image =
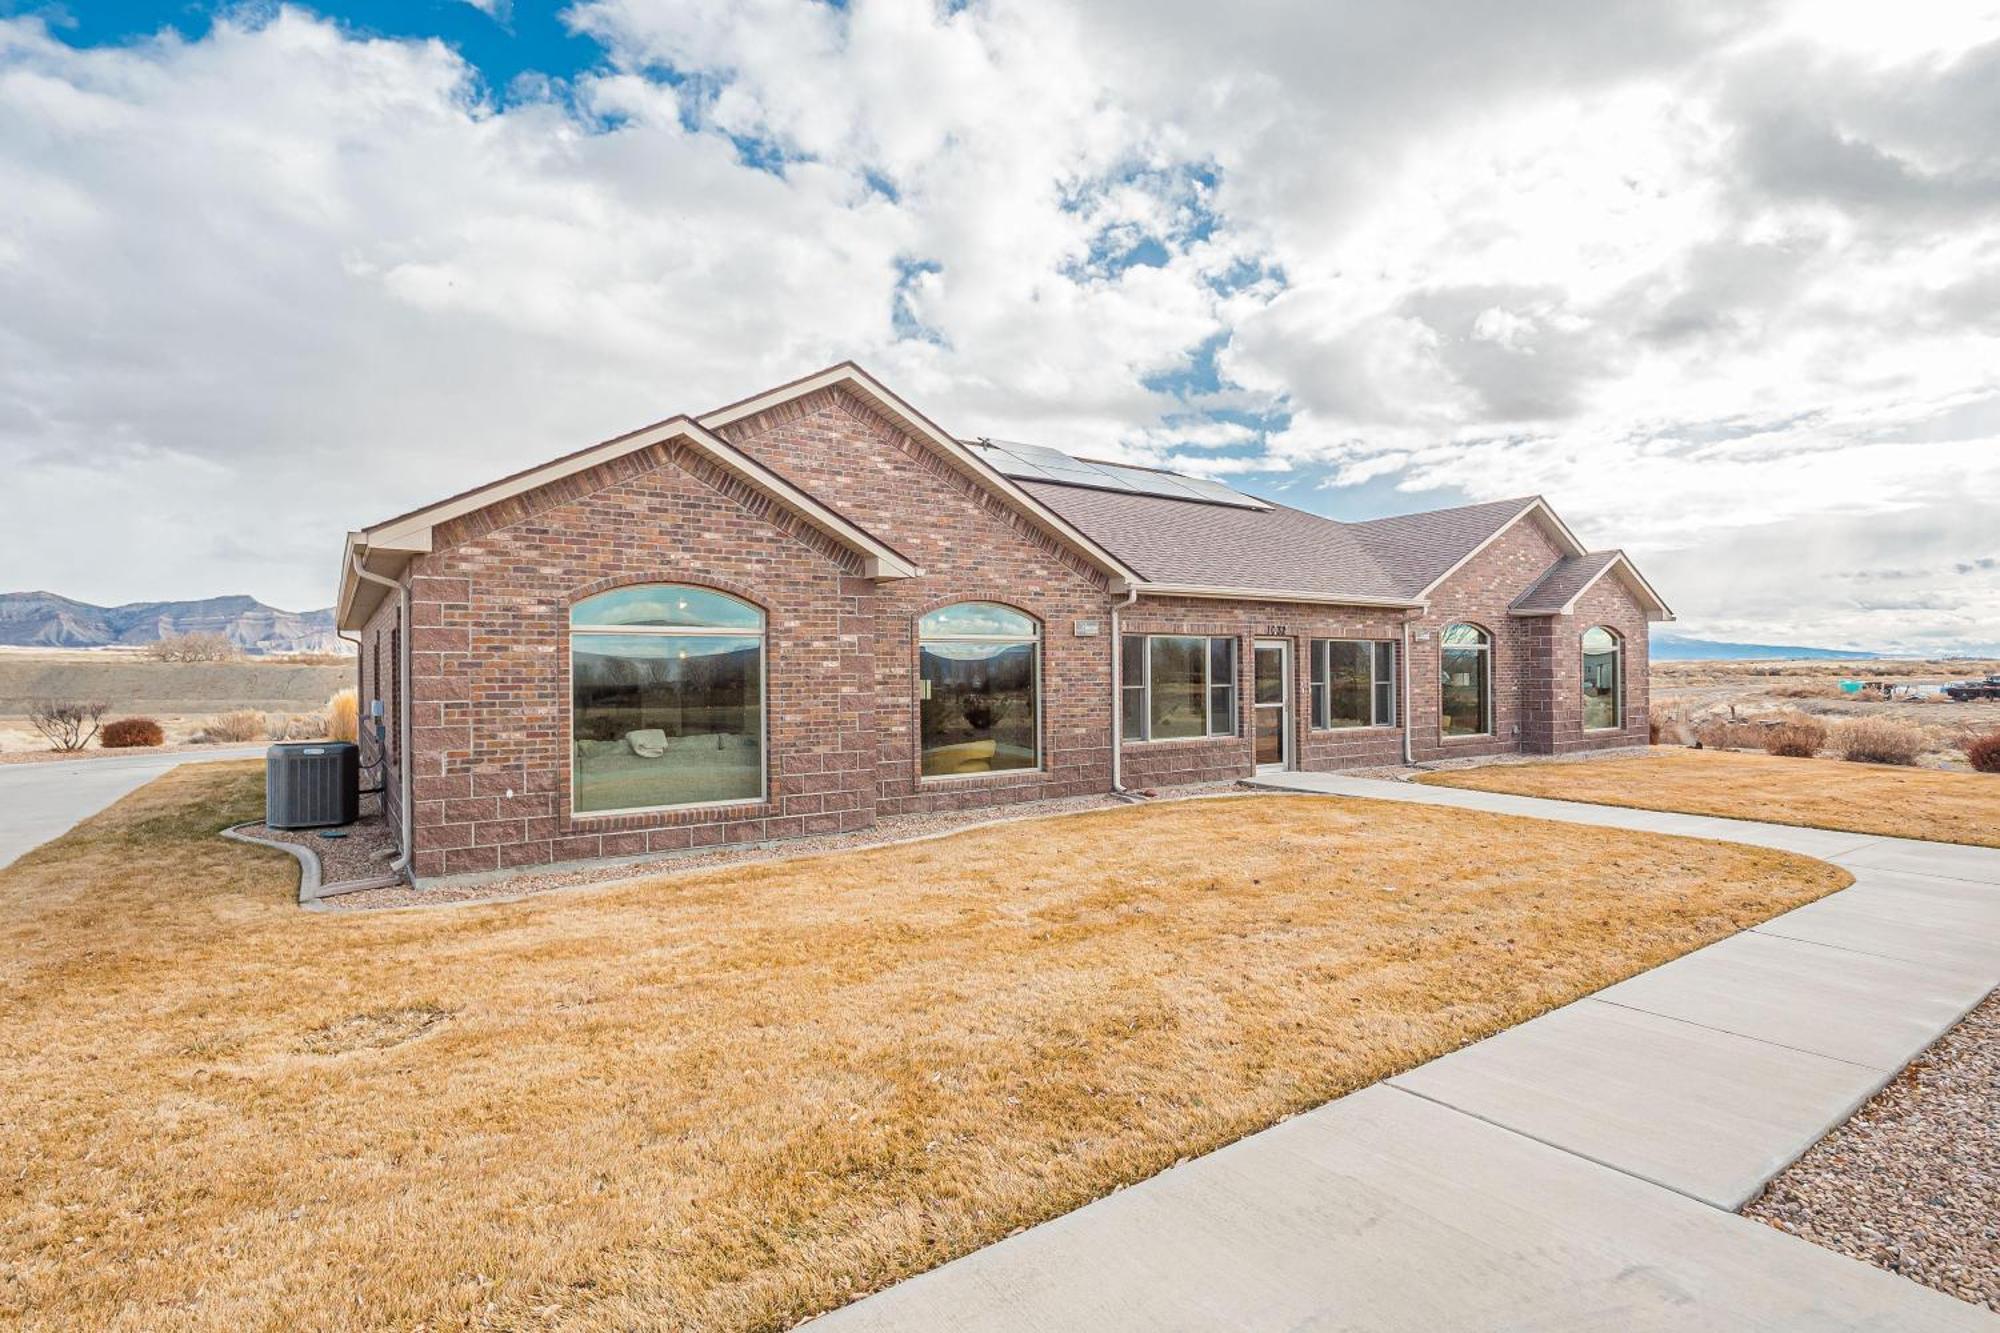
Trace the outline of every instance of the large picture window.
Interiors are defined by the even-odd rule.
[[[921,742],[921,773],[928,778],[1038,768],[1038,670],[1039,627],[1032,618],[999,604],[971,601],[925,614],[919,622]]]
[[[1122,736],[1127,741],[1180,739],[1237,734],[1236,669],[1236,639],[1221,636],[1125,635],[1121,643]]]
[[[1440,699],[1442,730],[1445,736],[1469,736],[1489,734],[1492,730],[1491,649],[1489,635],[1474,625],[1453,623],[1444,632],[1441,644],[1441,676]]]
[[[1382,641],[1314,640],[1311,645],[1311,698],[1312,726],[1321,729],[1395,725],[1396,715],[1394,643]]]
[[[1600,625],[1587,630],[1582,637],[1582,699],[1583,727],[1587,730],[1613,730],[1622,726],[1622,696],[1623,690],[1622,641],[1615,633]]]
[[[765,624],[762,612],[747,603],[712,590],[678,585],[646,585],[621,588],[576,603],[570,615],[573,750],[571,807],[576,814],[604,813],[763,799],[765,789],[764,702]]]

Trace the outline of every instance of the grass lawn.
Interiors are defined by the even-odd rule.
[[[290,859],[214,838],[217,828],[261,814],[261,765],[192,766],[173,773],[0,874],[0,1321],[98,1328],[782,1327],[1751,924],[1850,882],[1834,867],[1765,850],[1372,802],[1274,796],[1113,810],[896,847],[689,873],[669,880],[456,910],[340,915],[299,912]]]
[[[1860,833],[2000,847],[2000,776],[1722,751],[1663,748],[1641,756],[1574,763],[1507,764],[1427,774],[1419,782],[1515,795],[1584,801],[1623,807],[1729,817]]]

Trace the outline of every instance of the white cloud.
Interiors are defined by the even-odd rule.
[[[858,0],[852,5],[580,0],[571,19],[610,50],[604,69],[493,102],[442,44],[365,40],[295,9],[221,23],[204,40],[76,51],[27,20],[0,20],[0,450],[10,481],[0,579],[111,600],[247,589],[284,604],[324,603],[341,529],[670,412],[726,400],[847,355],[862,359],[954,428],[1313,489],[1321,481],[1474,498],[1542,491],[1589,537],[1639,551],[1694,627],[1761,625],[1757,638],[1990,639],[1998,572],[1978,567],[2000,508],[2000,18],[1995,5],[1650,5],[1563,0],[1532,8],[1312,4],[1245,11],[1224,24],[1196,0],[1113,0],[1085,9],[1027,0],[942,9],[925,0]],[[1935,596],[1858,597],[1837,556],[1851,548],[1894,563],[1883,536],[1923,552]],[[116,505],[130,520],[73,538],[77,506]],[[505,0],[467,0],[505,23]]]

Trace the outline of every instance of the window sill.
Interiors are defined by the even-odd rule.
[[[1393,732],[1399,729],[1396,723],[1369,723],[1327,727],[1314,726],[1308,729],[1308,734],[1320,736],[1335,736],[1359,732]]]
[[[969,773],[927,775],[918,773],[918,784],[951,784],[968,782],[1002,780],[1013,778],[1046,776],[1048,770],[1042,766]]]
[[[1137,739],[1126,737],[1121,738],[1121,746],[1170,746],[1243,740],[1242,735],[1235,733],[1222,733],[1203,736]]]
[[[678,815],[710,810],[721,811],[740,811],[750,808],[771,805],[768,796],[720,802],[709,802],[582,812],[571,810],[567,817],[572,824],[591,820],[627,818],[668,814]]]

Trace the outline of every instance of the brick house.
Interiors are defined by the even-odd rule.
[[[1671,613],[1622,552],[1587,550],[1538,496],[1349,524],[1268,503],[1212,482],[947,434],[858,367],[847,363],[701,417],[676,417],[348,535],[336,617],[358,639],[364,715],[379,701],[387,808],[417,879],[866,828],[882,816],[1239,777],[1263,768],[1327,769],[1500,753],[1553,754],[1646,741],[1648,624]]]

